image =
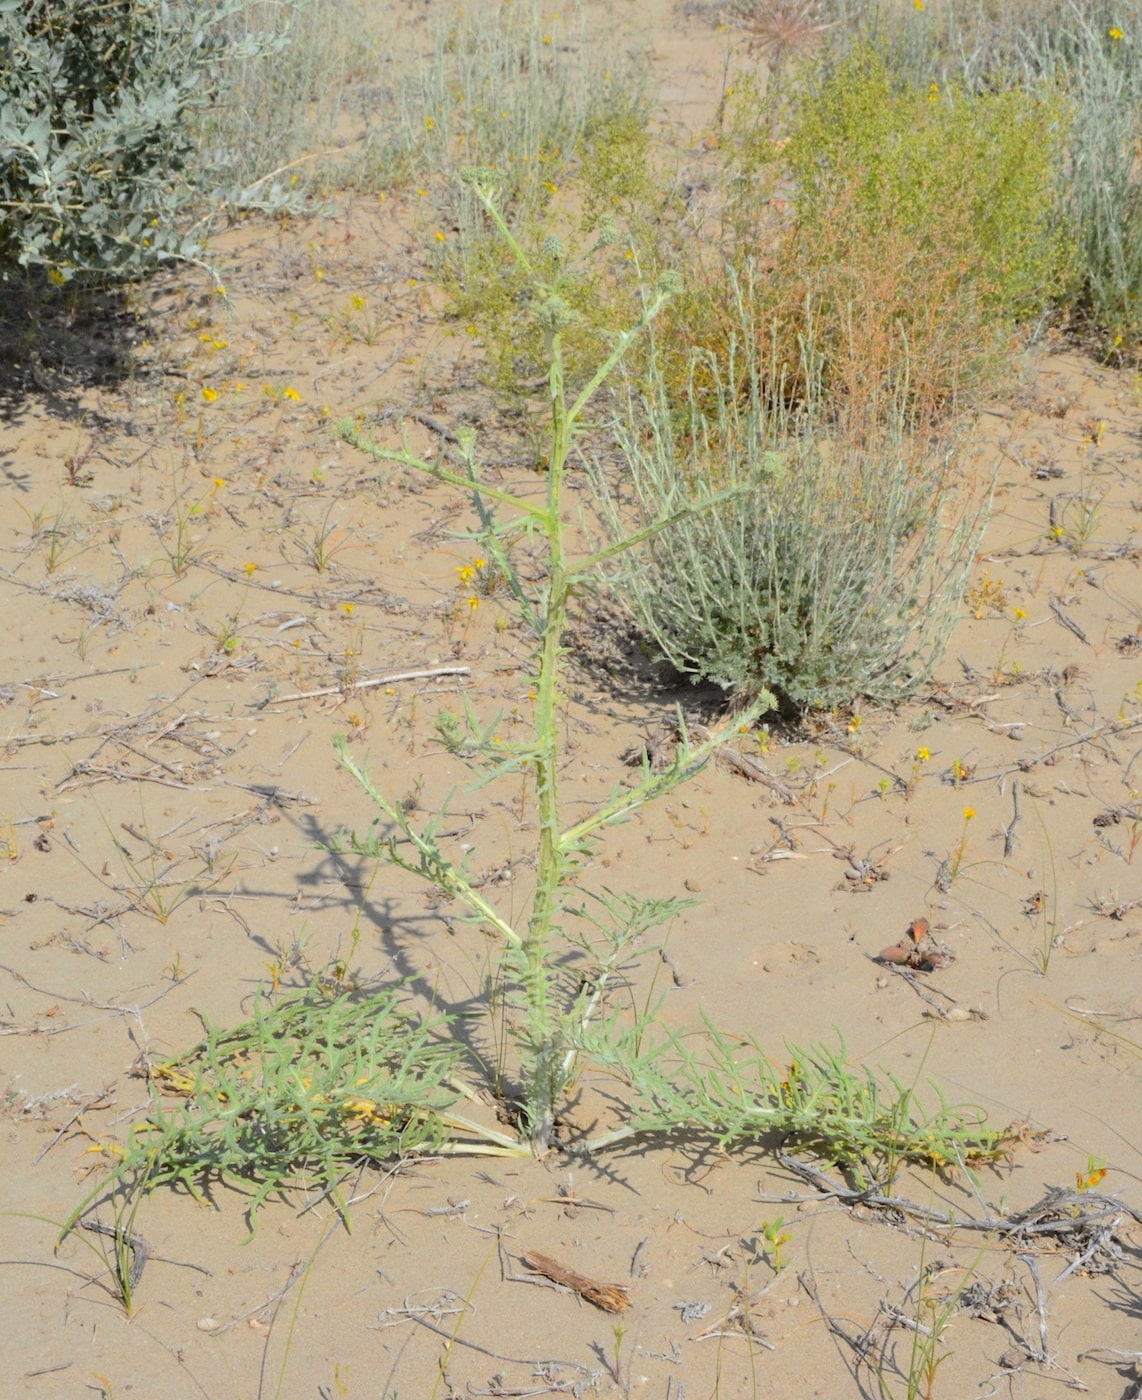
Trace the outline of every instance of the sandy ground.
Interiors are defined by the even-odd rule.
[[[153,1249],[130,1320],[107,1289],[95,1235],[54,1236],[148,1100],[138,1066],[193,1044],[200,1010],[216,1023],[243,1018],[256,990],[299,985],[340,959],[361,979],[413,976],[453,1012],[478,1003],[487,944],[404,875],[328,851],[330,838],[372,814],[332,756],[332,735],[346,731],[385,789],[431,812],[459,775],[431,741],[433,714],[462,701],[523,718],[530,706],[528,641],[497,597],[466,607],[464,509],[447,488],[389,472],[330,437],[329,419],[411,409],[440,426],[477,417],[500,484],[535,489],[527,446],[499,432],[471,341],[439,326],[406,207],[355,197],[325,221],[235,231],[219,241],[233,309],[196,276],[163,282],[134,319],[56,326],[37,352],[10,348],[0,404],[0,744],[0,1072],[3,1088],[5,1394],[49,1397],[599,1395],[832,1397],[876,1393],[837,1327],[884,1348],[887,1394],[901,1396],[914,1334],[885,1310],[915,1318],[917,1279],[938,1299],[971,1285],[953,1312],[933,1396],[1050,1396],[1067,1384],[1104,1398],[1137,1394],[1139,1329],[1142,1287],[1140,1092],[1142,989],[1142,391],[1136,378],[1060,348],[1042,347],[1016,392],[980,416],[972,442],[982,470],[998,470],[996,509],[951,648],[930,691],[897,714],[873,711],[775,741],[766,761],[793,799],[715,764],[671,800],[610,834],[592,880],[646,893],[691,893],[700,901],[669,930],[670,971],[652,954],[634,978],[640,994],[656,979],[670,1025],[695,1025],[703,1010],[772,1047],[842,1038],[851,1056],[985,1109],[994,1123],[1026,1125],[1011,1161],[970,1183],[904,1173],[899,1194],[962,1215],[1012,1214],[1105,1161],[1101,1190],[1122,1196],[1113,1246],[1061,1279],[1076,1251],[919,1229],[914,1220],[825,1195],[760,1150],[722,1157],[690,1144],[628,1146],[596,1160],[435,1161],[354,1182],[351,1235],[325,1204],[271,1203],[248,1243],[241,1195],[220,1189],[207,1207],[166,1189],[146,1200],[136,1226]],[[595,626],[596,663],[574,670],[566,716],[568,795],[589,803],[624,775],[621,754],[681,698],[698,717],[708,696],[657,686],[625,637]],[[666,118],[698,140],[721,83],[726,37],[693,18],[654,36]],[[524,902],[533,827],[528,803],[507,787],[463,795],[475,863],[505,908]],[[566,1294],[537,1286],[517,1256],[531,1248],[631,1292],[623,1322]],[[911,980],[873,959],[922,916],[955,959]],[[373,344],[345,332],[353,294],[367,298]],[[781,1216],[788,1237],[778,1271],[762,1227]],[[358,682],[443,666],[463,671],[363,687]],[[589,1082],[571,1120],[589,1129],[598,1099]],[[439,437],[421,421],[412,441],[434,451]]]

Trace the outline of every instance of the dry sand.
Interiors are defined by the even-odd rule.
[[[433,714],[469,698],[481,712],[527,717],[530,648],[500,599],[467,609],[457,571],[472,559],[463,504],[447,488],[388,473],[330,436],[329,417],[412,408],[445,427],[467,413],[508,489],[535,489],[528,447],[498,429],[471,341],[440,326],[403,201],[347,198],[332,219],[239,230],[220,239],[233,314],[196,275],[165,280],[143,310],[145,345],[129,373],[130,317],[102,327],[59,327],[38,357],[10,348],[1,407],[0,841],[0,1067],[3,1089],[5,1395],[255,1397],[600,1394],[694,1397],[859,1395],[854,1351],[825,1321],[884,1339],[888,1305],[914,1317],[917,1276],[939,1297],[970,1281],[987,1306],[954,1312],[935,1396],[1051,1396],[1073,1376],[1094,1396],[1137,1395],[1138,1365],[1097,1347],[1139,1353],[1142,1229],[1122,1210],[1115,1270],[1063,1273],[1074,1252],[1016,1250],[988,1236],[925,1234],[905,1219],[824,1196],[759,1149],[723,1157],[690,1144],[630,1146],[593,1160],[435,1161],[357,1181],[350,1235],[325,1205],[271,1203],[248,1244],[240,1195],[220,1189],[207,1207],[166,1189],[146,1200],[136,1226],[153,1248],[131,1320],[110,1296],[89,1236],[73,1235],[53,1254],[54,1235],[148,1099],[136,1066],[193,1044],[202,1010],[214,1023],[240,1019],[275,976],[288,988],[342,958],[359,978],[410,976],[458,1013],[478,1005],[487,944],[406,875],[328,852],[329,839],[372,814],[332,757],[331,736],[346,730],[386,790],[432,812],[459,775],[431,741]],[[900,1194],[964,1216],[1016,1212],[1105,1159],[1104,1190],[1139,1208],[1142,925],[1142,395],[1137,378],[1048,345],[1010,398],[980,416],[972,441],[982,470],[998,469],[996,509],[951,648],[930,691],[898,713],[872,711],[775,742],[766,760],[796,800],[713,764],[687,789],[610,834],[592,879],[616,887],[699,898],[668,933],[673,975],[649,955],[635,985],[657,979],[667,1023],[694,1026],[704,1010],[783,1055],[785,1042],[844,1041],[850,1055],[1027,1128],[1010,1162],[970,1183],[905,1172]],[[709,696],[659,686],[624,637],[613,635],[570,679],[567,792],[589,802],[624,776],[621,754],[680,699],[700,718]],[[698,142],[719,92],[727,36],[693,19],[653,34],[668,119]],[[507,909],[526,901],[532,813],[511,786],[461,795],[476,865]],[[609,1314],[537,1283],[518,1259],[528,1249],[631,1291],[621,1339]],[[921,916],[955,958],[911,981],[873,959]],[[346,340],[335,317],[364,295],[379,326],[374,345]],[[789,1238],[778,1274],[759,1230],[781,1215]],[[467,672],[358,688],[353,682],[445,665]],[[570,1121],[589,1129],[603,1088],[589,1081]],[[886,1343],[906,1369],[914,1334],[900,1325]],[[419,423],[412,440],[433,451],[438,435]]]

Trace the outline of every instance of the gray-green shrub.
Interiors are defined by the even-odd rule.
[[[166,258],[194,256],[199,246],[187,230],[187,212],[197,199],[191,174],[195,154],[188,124],[193,107],[210,99],[206,80],[225,49],[223,22],[235,7],[235,0],[203,6],[183,0],[8,0],[0,6],[0,272],[18,265],[48,267],[62,280],[81,272],[132,276]]]
[[[946,644],[983,516],[979,493],[957,469],[956,447],[909,434],[906,385],[857,426],[823,413],[816,365],[800,367],[803,398],[796,412],[784,406],[778,365],[761,362],[759,329],[750,322],[748,291],[738,296],[743,333],[723,366],[713,354],[696,355],[690,382],[701,385],[681,411],[673,406],[653,362],[644,387],[632,391],[619,432],[629,469],[618,479],[596,470],[596,485],[611,534],[690,509],[673,528],[650,539],[614,578],[615,587],[661,656],[695,680],[711,681],[744,699],[768,687],[789,711],[834,707],[863,696],[891,704],[905,699],[926,681]],[[717,496],[725,499],[696,512],[693,507]]]

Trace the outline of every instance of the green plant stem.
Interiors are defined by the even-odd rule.
[[[561,338],[558,331],[551,336],[550,388],[552,404],[552,448],[549,460],[546,519],[550,573],[543,622],[537,686],[535,727],[538,740],[534,755],[539,841],[537,882],[524,950],[528,1040],[533,1059],[527,1093],[527,1122],[534,1149],[542,1153],[550,1145],[554,1129],[555,1100],[561,1088],[556,1067],[561,1046],[553,1042],[546,955],[551,929],[557,914],[559,888],[565,872],[565,855],[561,840],[556,730],[557,680],[569,596],[560,508],[571,426],[565,403]]]

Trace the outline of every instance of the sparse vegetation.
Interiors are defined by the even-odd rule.
[[[227,0],[200,13],[178,0],[12,0],[0,16],[8,101],[0,115],[0,264],[15,310],[0,338],[0,458],[5,794],[0,820],[5,1146],[14,1230],[59,1235],[11,1246],[13,1374],[49,1375],[48,1344],[101,1294],[89,1389],[162,1393],[172,1364],[198,1394],[357,1393],[512,1393],[655,1389],[742,1396],[803,1388],[806,1351],[833,1392],[936,1400],[1008,1376],[1093,1386],[1138,1295],[1129,1085],[1138,1065],[1127,979],[1139,901],[1115,880],[1142,844],[1136,765],[1142,706],[1137,569],[1139,0],[745,0],[680,7],[651,61],[629,6],[425,0],[380,12],[362,0]],[[557,1362],[535,1343],[567,1307]],[[562,1285],[623,1323],[535,1286]]]

